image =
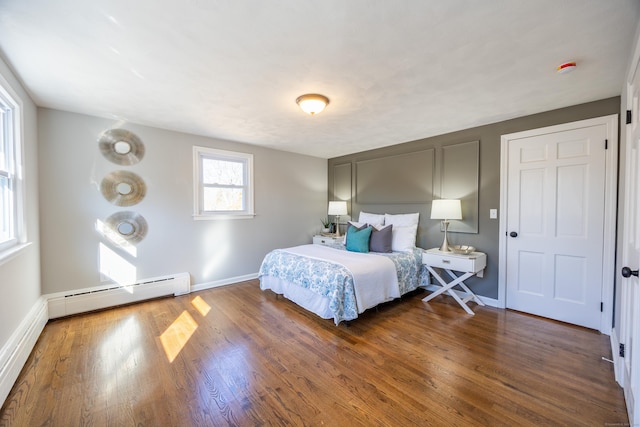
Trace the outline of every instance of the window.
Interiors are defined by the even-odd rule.
[[[199,219],[224,218],[250,218],[254,216],[253,201],[253,155],[249,154],[194,146],[193,150],[194,156],[194,218]]]
[[[7,91],[8,85],[4,80],[0,78],[0,259],[14,248],[25,241],[25,236],[23,230],[23,221],[22,173],[20,104],[16,101],[17,97],[13,96]]]

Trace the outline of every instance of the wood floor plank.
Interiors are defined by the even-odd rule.
[[[622,390],[615,382],[612,365],[601,358],[611,358],[609,338],[597,332],[511,311],[475,306],[476,316],[467,316],[451,298],[442,296],[423,304],[424,290],[366,312],[348,326],[319,318],[285,299],[260,290],[256,280],[178,297],[149,301],[135,305],[49,321],[0,412],[0,426],[75,425],[110,426],[245,426],[276,425],[315,426],[506,425],[610,425],[628,423]]]

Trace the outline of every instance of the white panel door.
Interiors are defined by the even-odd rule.
[[[509,141],[507,199],[507,216],[506,305],[510,308],[599,330],[601,319],[605,184],[605,142],[607,135],[606,125],[594,125],[517,139]]]
[[[623,277],[621,284],[621,316],[620,341],[625,347],[623,379],[623,384],[630,425],[637,425],[640,420],[640,397],[638,389],[640,385],[640,364],[640,351],[634,347],[640,338],[640,285],[637,274],[640,263],[640,197],[640,101],[640,70],[636,69],[636,75],[629,89],[629,98],[632,103],[631,109],[633,114],[632,123],[626,127],[627,132],[625,157],[625,191],[623,200],[624,210],[624,225],[622,233],[622,264],[627,268],[622,271]]]

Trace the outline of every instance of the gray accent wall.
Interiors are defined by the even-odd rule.
[[[474,277],[467,282],[479,295],[498,299],[498,275],[499,219],[489,219],[489,210],[500,208],[500,135],[613,114],[620,113],[620,96],[478,127],[330,159],[328,163],[328,200],[348,200],[349,216],[341,219],[357,219],[360,211],[376,213],[420,213],[417,245],[426,249],[440,246],[444,237],[439,220],[430,220],[431,199],[423,185],[431,178],[433,198],[463,198],[463,223],[456,227],[452,221],[449,244],[468,244],[487,254],[487,267],[483,278]],[[367,187],[365,203],[360,203],[358,191],[363,186],[358,183],[358,164],[388,165],[377,168],[380,194],[376,194],[376,187]],[[472,170],[473,158],[468,156],[459,165],[454,159],[464,145],[478,140],[477,171]],[[471,189],[477,187],[476,196],[455,192],[464,187]],[[416,189],[425,189],[424,201],[415,201]],[[423,155],[433,149],[433,164]],[[469,209],[477,202],[477,218],[471,218],[475,212]],[[403,195],[409,188],[410,194],[399,202],[398,195]],[[406,181],[412,177],[418,181],[408,186]],[[372,177],[366,176],[368,182],[376,180]],[[473,221],[477,221],[477,229],[473,229]],[[404,158],[412,160],[405,162],[397,162]],[[395,199],[389,198],[388,194],[394,194]],[[477,178],[477,183],[471,182]]]
[[[104,261],[100,249],[107,242],[96,229],[96,224],[116,212],[126,210],[142,215],[148,223],[147,235],[136,247],[135,256],[109,245],[110,255],[134,269],[137,278],[141,279],[183,272],[191,273],[192,285],[207,286],[257,273],[264,254],[275,248],[310,243],[313,235],[321,226],[319,219],[327,214],[327,160],[233,142],[170,131],[107,119],[42,108],[38,110],[40,175],[40,206],[42,249],[42,285],[44,294],[98,286],[109,282],[101,272]],[[193,145],[250,153],[254,156],[255,207],[256,215],[253,219],[215,220],[193,220],[193,192],[192,149]],[[103,131],[112,128],[123,128],[134,132],[145,144],[145,156],[138,164],[120,167],[104,158],[98,149],[98,138]],[[102,196],[99,186],[103,177],[116,170],[126,170],[137,174],[146,183],[146,195],[140,203],[125,208],[113,205]]]

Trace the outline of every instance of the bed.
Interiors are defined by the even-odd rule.
[[[422,249],[415,247],[415,235],[417,227],[417,213],[415,219],[416,226],[409,230],[413,237],[403,235],[403,225],[395,225],[396,235],[392,234],[393,220],[399,223],[401,218],[397,215],[387,220],[387,224],[378,218],[377,222],[365,216],[370,222],[351,223],[347,231],[346,244],[318,245],[305,245],[273,250],[266,255],[259,270],[260,288],[283,296],[324,319],[333,319],[336,325],[343,321],[353,320],[366,310],[399,297],[418,288],[422,284]],[[351,242],[357,241],[359,231],[373,228],[374,233],[366,243],[370,246],[380,232],[387,228],[388,239],[396,243],[395,247],[389,246],[384,252],[372,251],[354,251]],[[360,221],[364,218],[361,212]]]

